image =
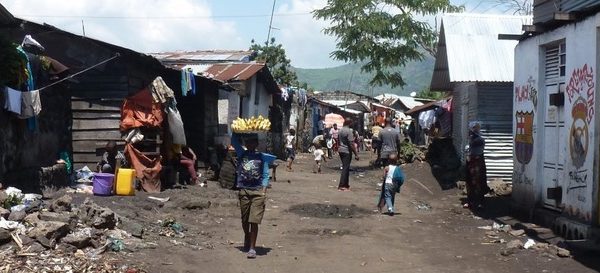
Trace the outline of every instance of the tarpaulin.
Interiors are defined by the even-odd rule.
[[[134,95],[125,99],[121,111],[121,117],[120,130],[123,132],[129,130],[127,129],[142,127],[161,127],[163,119],[163,113],[161,109],[161,105],[153,102],[153,98],[151,92],[146,88]]]
[[[125,154],[131,165],[135,170],[136,176],[141,182],[141,187],[147,192],[160,192],[161,188],[160,173],[162,169],[161,163],[161,156],[159,156],[153,160],[144,155],[143,153],[136,149],[128,142],[125,147]]]
[[[337,124],[338,128],[342,128],[343,127],[344,119],[341,115],[331,113],[326,115],[325,116],[324,122],[326,127],[328,128],[332,127],[334,123]]]

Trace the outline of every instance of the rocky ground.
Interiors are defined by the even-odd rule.
[[[563,245],[546,244],[538,239],[551,237],[551,230],[525,223],[506,225],[496,220],[511,218],[507,214],[508,196],[489,197],[487,210],[474,213],[461,207],[462,190],[455,188],[444,191],[433,177],[428,164],[417,162],[403,166],[407,179],[396,201],[397,215],[391,216],[383,215],[374,210],[379,188],[381,170],[368,168],[369,155],[364,153],[360,161],[353,163],[350,192],[338,192],[339,160],[327,162],[323,174],[312,174],[312,157],[300,153],[292,173],[279,168],[277,180],[268,194],[267,212],[259,231],[257,260],[247,260],[241,249],[242,235],[236,193],[219,187],[217,182],[209,182],[208,187],[193,186],[183,189],[173,189],[157,194],[140,193],[132,197],[102,197],[79,193],[69,193],[67,189],[44,193],[44,198],[22,212],[0,211],[0,215],[23,226],[0,230],[0,272],[596,272],[600,267],[593,254],[576,252]],[[500,185],[497,192],[504,196],[510,190]],[[542,233],[548,236],[533,236]]]

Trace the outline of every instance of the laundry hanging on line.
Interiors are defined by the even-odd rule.
[[[182,96],[186,96],[190,94],[195,95],[196,93],[196,88],[195,77],[192,71],[191,71],[187,69],[183,69],[181,72],[181,84]]]

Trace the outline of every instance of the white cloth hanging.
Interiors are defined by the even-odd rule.
[[[5,99],[5,101],[4,108],[9,111],[13,112],[17,114],[21,114],[22,93],[21,91],[12,89],[13,88],[6,87],[3,91]]]

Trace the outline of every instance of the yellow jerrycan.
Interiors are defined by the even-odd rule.
[[[117,174],[116,185],[116,189],[115,193],[118,195],[127,196],[131,196],[135,195],[135,169],[119,168]]]

